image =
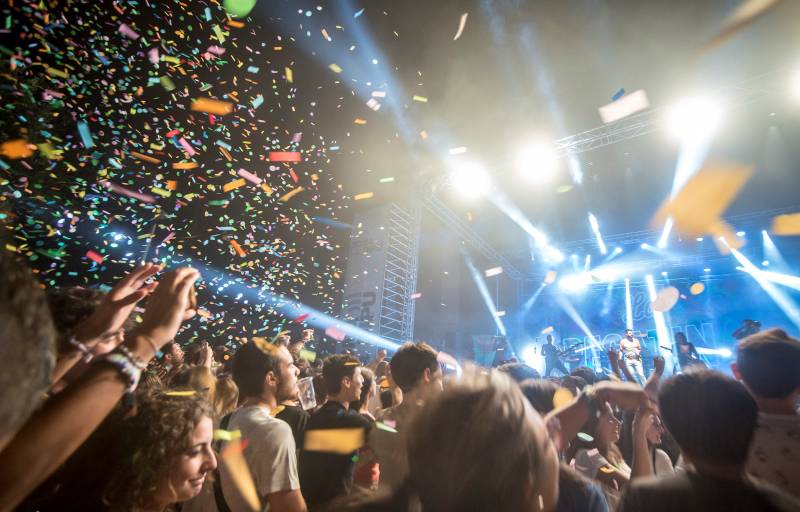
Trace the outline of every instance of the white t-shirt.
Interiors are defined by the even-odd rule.
[[[597,448],[589,449],[582,448],[576,451],[575,457],[572,462],[575,470],[587,478],[592,480],[596,480],[596,476],[600,468],[611,466],[625,475],[630,478],[631,469],[624,461],[616,466],[610,463],[604,456],[600,454]],[[610,510],[615,510],[620,499],[622,490],[618,488],[612,488],[603,484],[601,486]]]
[[[750,474],[771,484],[796,497],[800,497],[800,415],[780,415],[759,413],[758,424],[751,446],[747,469]]]
[[[654,455],[653,468],[656,476],[667,476],[675,473],[675,469],[669,456],[667,453],[659,448],[656,448]]]
[[[254,406],[240,408],[234,412],[229,423],[227,430],[232,431],[241,430],[242,440],[247,440],[244,455],[258,493],[265,505],[264,511],[269,510],[265,497],[274,492],[294,490],[300,488],[295,444],[290,425],[271,416],[266,408]],[[239,492],[229,475],[225,464],[220,461],[220,475],[222,491],[226,501],[232,512],[251,512],[250,508]],[[217,512],[211,480],[207,478],[202,492],[195,498],[184,504],[183,512]]]

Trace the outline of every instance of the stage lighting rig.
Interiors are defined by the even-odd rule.
[[[706,140],[712,136],[721,122],[723,109],[719,102],[706,97],[696,97],[682,101],[671,108],[668,115],[668,125],[674,136],[684,141],[691,141]]]

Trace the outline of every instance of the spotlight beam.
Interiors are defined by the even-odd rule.
[[[630,283],[630,279],[625,277],[624,281],[625,285],[625,299],[626,321],[626,328],[633,330],[633,322],[632,305]]]
[[[462,249],[462,253],[465,262],[480,293],[495,323],[499,333],[504,337],[506,334],[506,329],[500,317],[487,285],[481,273],[476,267],[469,256]]]
[[[762,288],[773,300],[783,312],[793,323],[796,327],[800,329],[800,310],[795,302],[787,295],[762,275],[760,270],[748,259],[739,251],[729,246],[729,248],[734,256],[744,268],[747,273],[751,275]]]
[[[602,256],[607,254],[607,248],[603,239],[599,228],[599,224],[596,217],[590,212],[588,216],[591,228],[597,240],[598,247]]]
[[[656,328],[656,336],[660,355],[666,360],[665,368],[673,368],[672,354],[675,352],[664,351],[665,348],[672,348],[672,342],[669,329],[668,329],[664,313],[653,310],[653,317]],[[648,274],[645,278],[649,298],[651,302],[655,300],[657,296],[654,280],[652,275]]]

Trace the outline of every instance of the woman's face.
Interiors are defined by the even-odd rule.
[[[156,492],[156,502],[160,504],[166,504],[185,501],[191,499],[200,492],[208,472],[213,471],[218,465],[211,445],[213,432],[212,420],[208,417],[204,417],[197,425],[192,434],[191,447],[178,457],[171,469],[169,479],[162,482]]]
[[[596,434],[602,444],[607,445],[618,442],[620,435],[621,422],[615,417],[609,404],[605,402],[604,407],[600,408],[601,413],[602,413],[598,421]]]
[[[649,444],[654,445],[660,445],[662,441],[662,437],[663,427],[661,423],[660,419],[657,415],[655,419],[648,429],[646,433],[646,437]]]

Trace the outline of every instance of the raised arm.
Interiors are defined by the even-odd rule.
[[[0,511],[10,511],[65,461],[91,434],[115,406],[131,383],[118,366],[99,360],[92,364],[79,380],[46,402],[40,410],[32,416],[0,455]],[[188,292],[199,275],[195,269],[180,268],[165,275],[160,284],[149,300],[141,326],[126,339],[124,346],[135,359],[142,363],[149,361],[158,349],[173,338],[182,322],[195,314],[195,310],[189,308]]]

